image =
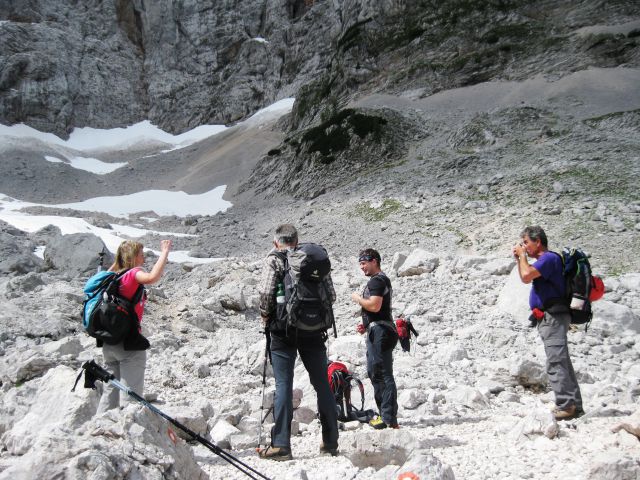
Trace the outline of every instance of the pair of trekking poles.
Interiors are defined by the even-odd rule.
[[[187,434],[194,440],[198,442],[223,459],[232,465],[250,478],[257,480],[260,478],[266,480],[271,480],[270,478],[259,472],[236,457],[227,452],[163,412],[132,390],[114,378],[116,377],[92,360],[82,365],[82,370],[77,378],[72,391],[74,391],[83,373],[85,374],[84,388],[96,389],[95,382],[98,380],[107,383],[120,390],[158,415],[162,417]],[[266,358],[265,360],[265,375],[266,373]],[[263,374],[263,384],[265,382]],[[264,397],[264,387],[263,389],[263,399]]]

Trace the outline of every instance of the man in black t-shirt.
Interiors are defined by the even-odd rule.
[[[397,417],[397,391],[393,373],[393,350],[397,344],[398,338],[392,315],[392,288],[390,280],[380,269],[381,256],[375,249],[366,249],[361,251],[358,258],[361,270],[369,279],[362,295],[355,292],[351,296],[353,301],[362,307],[363,328],[366,328],[367,362],[367,371],[374,389],[375,400],[381,415],[370,421],[370,425],[377,429],[383,429],[389,427],[398,428]]]

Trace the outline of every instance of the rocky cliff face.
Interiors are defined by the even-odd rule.
[[[104,2],[44,1],[5,1],[0,7],[0,120],[8,124],[24,122],[42,130],[63,134],[79,126],[110,127],[129,124],[147,118],[164,129],[175,132],[207,123],[224,123],[238,119],[278,98],[294,94],[297,87],[323,69],[335,11],[321,6],[310,13],[313,3],[293,0],[237,2],[111,0]]]
[[[279,98],[295,95],[298,88],[323,72],[331,55],[330,41],[361,16],[385,11],[387,2],[347,2],[343,4],[295,0],[231,2],[113,0],[105,2],[41,1],[5,1],[0,7],[0,105],[0,121],[9,124],[24,122],[42,130],[64,135],[76,126],[113,127],[147,119],[168,131],[177,132],[202,124],[232,122]]]
[[[202,124],[232,122],[280,97],[300,96],[292,126],[315,123],[361,91],[396,91],[410,87],[425,88],[424,96],[445,89],[498,78],[521,79],[537,74],[559,75],[593,66],[638,65],[637,30],[618,33],[576,32],[596,22],[622,24],[637,19],[638,7],[634,1],[598,2],[547,1],[469,2],[465,0],[407,2],[382,0],[336,2],[300,0],[230,2],[113,0],[104,2],[12,0],[0,6],[0,121],[8,124],[24,122],[42,130],[63,134],[80,126],[109,127],[128,124],[147,118],[172,133]]]

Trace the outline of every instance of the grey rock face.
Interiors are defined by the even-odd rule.
[[[359,89],[373,90],[422,89],[423,95],[506,76],[516,80],[544,71],[549,75],[581,70],[590,66],[638,65],[637,44],[629,32],[608,35],[605,41],[593,34],[570,35],[577,27],[598,20],[607,25],[633,20],[634,9],[621,7],[604,12],[583,6],[565,15],[570,2],[560,1],[545,6],[547,17],[529,15],[530,2],[514,2],[510,16],[490,5],[466,11],[444,1],[436,7],[418,2],[390,2],[381,0],[330,2],[292,0],[232,2],[161,1],[117,0],[87,4],[63,0],[4,1],[0,8],[0,121],[10,124],[21,122],[65,136],[74,126],[114,127],[148,119],[165,130],[176,132],[207,123],[233,122],[279,98],[300,96],[291,121],[294,128],[319,123]],[[452,140],[458,148],[476,150],[494,146],[498,134],[478,121]],[[472,25],[491,25],[481,31]],[[560,61],[570,53],[571,62]]]
[[[245,191],[251,189],[271,195],[278,193],[292,194],[297,197],[312,199],[335,187],[350,181],[360,173],[381,171],[398,161],[406,151],[408,141],[421,130],[409,119],[389,110],[348,109],[331,112],[326,120],[315,126],[303,129],[285,140],[279,148],[273,149],[261,160],[244,186]]]
[[[70,274],[79,275],[90,275],[95,272],[99,264],[99,253],[103,251],[107,252],[104,258],[104,266],[107,267],[113,262],[113,255],[108,251],[100,238],[92,234],[72,234],[57,237],[50,241],[47,246],[44,254],[45,262],[52,268],[63,269]]]
[[[278,98],[292,95],[296,84],[313,75],[321,68],[330,27],[338,21],[334,8],[329,5],[314,9],[324,18],[322,22],[303,22],[298,20],[311,8],[303,2],[281,1],[273,2],[187,2],[126,0],[79,4],[65,0],[51,2],[32,0],[26,8],[23,2],[4,2],[0,8],[0,65],[0,120],[5,123],[25,122],[38,129],[64,135],[75,126],[110,127],[134,123],[147,118],[164,129],[175,132],[207,123],[224,123],[241,118]]]
[[[22,274],[35,271],[39,271],[45,267],[42,260],[31,253],[34,246],[25,234],[9,226],[3,222],[0,222],[0,274],[17,273]]]

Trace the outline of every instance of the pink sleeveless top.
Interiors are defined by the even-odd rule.
[[[129,270],[122,278],[120,282],[119,294],[125,298],[131,300],[133,297],[140,284],[136,281],[135,276],[137,272],[141,270],[141,267],[136,267]],[[146,301],[146,296],[144,293],[137,304],[133,307],[136,313],[140,322],[141,322]]]

